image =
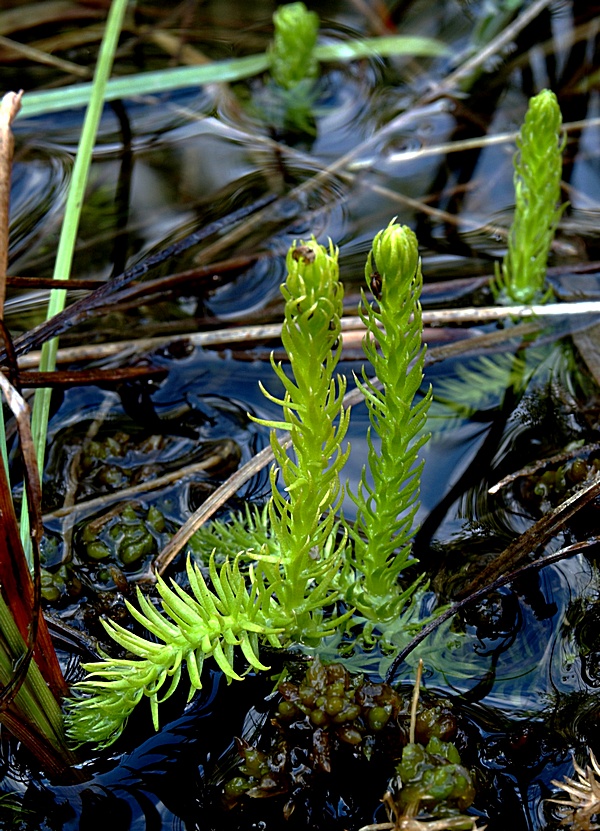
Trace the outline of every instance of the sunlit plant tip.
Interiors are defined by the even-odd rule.
[[[280,6],[273,15],[274,31],[274,39],[269,52],[271,74],[274,81],[282,88],[290,90],[306,79],[316,78],[319,73],[319,64],[314,54],[319,28],[319,17],[316,12],[308,11],[303,1]]]

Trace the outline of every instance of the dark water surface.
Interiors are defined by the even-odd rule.
[[[507,53],[490,59],[481,75],[447,98],[429,94],[477,44],[474,34],[486,8],[504,9],[509,3],[443,1],[392,4],[388,24],[393,30],[436,37],[451,47],[450,58],[383,58],[324,67],[314,108],[314,132],[291,131],[267,120],[262,79],[123,101],[104,113],[86,198],[72,277],[106,280],[239,207],[250,208],[242,233],[219,235],[152,270],[151,279],[240,255],[260,254],[258,263],[229,273],[207,288],[199,283],[115,306],[63,336],[61,346],[158,336],[181,337],[197,331],[281,319],[280,284],[285,278],[284,254],[293,240],[314,236],[337,244],[352,315],[372,237],[394,217],[416,230],[423,250],[424,308],[492,303],[485,289],[473,293],[467,279],[490,276],[512,214],[512,142],[456,152],[412,156],[412,151],[519,129],[529,96],[549,85],[558,93],[565,121],[588,120],[567,142],[563,195],[570,203],[549,264],[566,268],[553,282],[565,296],[598,297],[597,274],[570,275],[570,268],[598,257],[598,91],[583,84],[598,67],[590,4],[551,2]],[[70,465],[86,434],[97,421],[97,440],[123,443],[109,476],[92,463],[75,496],[81,502],[215,455],[207,470],[139,498],[138,510],[159,507],[171,532],[235,469],[268,443],[268,431],[246,415],[277,418],[276,408],[259,393],[258,381],[279,394],[266,358],[277,342],[204,350],[178,341],[94,362],[105,368],[147,361],[169,370],[165,382],[72,389],[54,396],[45,479],[47,521],[46,566],[55,579],[52,612],[75,629],[102,638],[99,615],[124,615],[123,595],[148,566],[148,557],[125,569],[89,561],[82,540],[84,524],[99,514],[95,508],[66,519],[51,515],[65,501]],[[479,771],[476,809],[492,831],[511,823],[515,831],[558,827],[544,799],[554,790],[549,780],[572,774],[571,752],[584,762],[588,745],[596,749],[600,679],[599,590],[596,555],[587,553],[545,568],[494,592],[453,624],[461,643],[451,651],[437,641],[425,652],[425,687],[456,698],[464,762]],[[486,490],[504,476],[571,446],[598,440],[597,389],[564,320],[548,326],[539,345],[523,351],[510,340],[485,367],[477,358],[446,360],[427,369],[424,390],[432,382],[437,399],[432,405],[415,548],[440,603],[451,601],[493,554],[497,554],[561,497],[535,495],[536,482],[521,478],[491,497]],[[264,721],[270,680],[252,678],[228,688],[216,672],[186,711],[183,695],[164,705],[162,730],[154,736],[147,712],[136,716],[115,748],[85,764],[91,781],[78,787],[51,785],[5,742],[3,791],[23,794],[23,829],[124,829],[296,828],[358,829],[364,823],[386,820],[379,802],[393,769],[378,779],[367,777],[357,798],[351,772],[337,777],[285,824],[279,802],[254,811],[215,814],[211,789],[231,761],[217,762],[248,727],[247,710]],[[67,112],[17,121],[11,228],[11,275],[50,276],[83,112]],[[145,4],[140,22],[185,33],[185,42],[214,59],[262,51],[270,39],[273,3]],[[381,33],[361,2],[317,3],[325,39],[333,41]],[[6,304],[6,321],[16,335],[42,321],[48,292],[13,290]],[[596,532],[598,507],[592,504],[535,555],[549,553]],[[143,37],[118,64],[132,71],[166,67],[170,60],[151,37]],[[355,490],[366,455],[366,409],[355,407],[349,437],[354,452],[346,473]],[[6,63],[5,88],[52,82],[30,67]],[[265,471],[239,490],[229,509],[268,496],[268,477]],[[416,658],[412,654],[395,681],[411,684]],[[348,351],[341,368],[350,375],[362,364]],[[270,193],[279,198],[255,215],[251,205]],[[77,677],[76,660],[63,643],[69,678]],[[433,330],[430,347],[453,333]],[[499,331],[500,325],[486,324],[477,333]]]

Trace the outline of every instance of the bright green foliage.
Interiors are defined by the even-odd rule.
[[[355,610],[337,614],[336,601],[342,597],[374,622],[400,612],[412,590],[401,591],[397,577],[408,564],[420,469],[415,457],[425,438],[416,437],[424,422],[429,396],[414,407],[412,401],[421,383],[424,353],[420,345],[422,324],[419,302],[421,276],[416,240],[409,230],[393,224],[376,238],[366,271],[382,282],[378,312],[364,303],[362,314],[368,329],[365,350],[384,386],[381,392],[365,375],[359,385],[365,395],[374,429],[381,434],[381,453],[370,446],[369,461],[374,487],[368,486],[365,475],[355,499],[359,509],[356,529],[344,529],[336,517],[343,496],[340,474],[350,451],[342,447],[351,413],[343,407],[346,379],[334,376],[340,355],[343,288],[338,278],[337,248],[318,245],[315,240],[292,246],[287,256],[288,277],[281,290],[286,301],[281,339],[289,359],[289,374],[272,358],[273,370],[285,389],[282,400],[263,390],[266,397],[283,408],[282,421],[260,421],[273,429],[270,437],[276,463],[271,470],[272,496],[266,511],[256,511],[227,525],[218,522],[200,536],[199,548],[215,546],[210,559],[210,589],[197,568],[187,564],[191,593],[158,581],[165,617],[138,591],[139,611],[127,604],[132,616],[161,642],[151,642],[110,621],[104,624],[109,636],[137,658],[110,659],[87,665],[88,679],[76,686],[76,699],[67,704],[68,734],[74,743],[89,741],[106,746],[118,737],[130,712],[145,695],[149,698],[155,726],[158,722],[158,704],[174,692],[186,663],[192,693],[201,687],[202,661],[212,656],[229,679],[241,679],[233,667],[237,649],[253,669],[264,669],[258,657],[259,639],[276,648],[299,642],[311,645],[336,632]],[[277,428],[290,432],[293,450],[288,454],[276,436]],[[217,554],[225,559],[219,570],[215,561]],[[354,556],[347,540],[350,532],[354,542]],[[280,473],[284,492],[277,487]]]
[[[315,51],[319,28],[319,16],[314,12],[309,12],[302,1],[280,6],[273,15],[274,39],[268,51],[270,77],[261,89],[256,90],[250,103],[250,111],[254,111],[261,120],[269,124],[276,132],[282,130],[302,133],[310,135],[316,133],[314,110],[318,97],[316,81],[319,74],[319,62]]]
[[[275,398],[262,388],[265,396],[283,407],[284,422],[262,422],[274,428],[282,428],[290,431],[295,459],[282,448],[273,430],[271,438],[276,464],[280,469],[287,493],[287,499],[277,488],[277,466],[271,469],[272,498],[269,513],[272,533],[279,545],[280,562],[274,565],[264,562],[263,567],[283,608],[295,610],[299,636],[311,637],[318,636],[314,611],[332,603],[336,597],[330,586],[338,571],[342,545],[336,547],[332,542],[336,525],[335,514],[341,499],[339,475],[349,453],[340,447],[348,427],[350,412],[344,410],[342,401],[346,385],[345,379],[333,377],[341,350],[340,321],[343,311],[343,287],[338,278],[337,250],[331,245],[328,251],[314,241],[291,247],[287,257],[288,276],[282,290],[286,302],[281,339],[289,358],[293,379],[288,378],[281,365],[272,361],[273,369],[285,388],[284,400]]]
[[[273,15],[274,30],[274,39],[269,52],[271,75],[276,84],[287,90],[291,90],[303,81],[316,78],[319,73],[319,64],[314,54],[319,28],[319,18],[316,12],[309,12],[303,2],[297,2],[280,6]]]
[[[554,92],[544,90],[531,99],[517,143],[518,149],[514,159],[515,213],[508,239],[508,249],[500,269],[496,270],[496,284],[513,302],[528,303],[541,299],[544,289],[548,254],[564,207],[559,204],[564,142],[560,135],[562,120],[561,113]]]
[[[245,558],[256,562],[245,574],[240,570],[241,558],[227,559],[218,571],[214,554],[210,559],[210,590],[197,567],[187,566],[192,596],[175,584],[172,589],[159,579],[158,588],[168,620],[138,591],[139,612],[129,603],[131,615],[163,643],[149,641],[110,621],[103,623],[111,638],[138,658],[106,660],[86,665],[89,679],[75,686],[76,698],[67,703],[67,733],[74,743],[92,742],[105,747],[120,735],[127,718],[145,694],[150,700],[154,723],[158,727],[158,703],[171,695],[179,683],[185,661],[192,693],[201,687],[202,661],[211,655],[229,679],[241,680],[233,667],[235,649],[239,648],[251,668],[266,669],[257,658],[259,635],[276,648],[294,641],[317,640],[333,632],[348,615],[323,619],[323,608],[333,605],[339,594],[332,586],[339,570],[343,543],[336,544],[338,525],[334,516],[341,497],[339,473],[348,455],[340,448],[350,419],[342,404],[346,381],[333,379],[341,347],[339,343],[343,288],[338,279],[337,250],[330,246],[328,251],[314,241],[293,247],[287,257],[288,277],[282,291],[286,300],[282,339],[290,358],[293,380],[273,360],[273,368],[285,387],[285,398],[280,401],[265,391],[267,397],[283,406],[284,422],[262,422],[290,431],[296,450],[295,462],[281,447],[273,430],[271,441],[288,493],[288,499],[277,490],[277,468],[271,471],[273,496],[268,508],[269,522],[260,513],[251,518],[250,527],[244,531],[239,520],[229,531],[215,524],[214,542],[223,541],[226,553],[232,554],[240,543]],[[160,693],[170,679],[166,692]]]
[[[378,301],[378,311],[364,300],[360,312],[367,329],[363,344],[364,351],[374,369],[380,386],[369,379],[363,368],[363,381],[356,381],[364,395],[370,417],[368,462],[371,478],[369,482],[364,468],[357,495],[353,496],[358,508],[356,522],[351,532],[353,543],[353,561],[359,576],[355,586],[350,588],[350,600],[367,617],[375,622],[397,617],[416,585],[401,593],[398,587],[398,577],[411,564],[410,556],[414,517],[417,509],[422,461],[417,463],[418,452],[429,436],[421,434],[431,397],[430,391],[417,405],[413,403],[422,381],[425,350],[421,347],[422,320],[419,299],[422,286],[422,277],[416,237],[409,228],[392,223],[376,236],[366,266],[366,279]],[[380,436],[380,447],[376,448],[371,436],[372,429]]]
[[[258,635],[264,637],[275,647],[281,646],[278,637],[281,632],[266,623],[273,600],[258,580],[248,589],[237,558],[233,563],[226,562],[218,572],[213,556],[209,562],[212,590],[208,588],[199,568],[188,563],[187,571],[192,594],[188,594],[175,583],[171,589],[159,578],[158,587],[164,611],[171,620],[160,614],[146,597],[138,590],[139,611],[127,602],[131,615],[163,643],[149,641],[113,622],[104,620],[103,625],[114,641],[137,657],[130,659],[109,659],[84,665],[90,676],[74,687],[75,698],[66,702],[68,738],[77,745],[90,741],[101,747],[110,745],[121,733],[128,717],[145,694],[150,701],[154,725],[158,730],[158,704],[173,693],[179,683],[185,661],[190,683],[190,697],[202,687],[201,676],[204,659],[212,656],[228,678],[242,680],[233,667],[235,647],[239,647],[250,666],[256,669],[268,669],[258,660]],[[167,690],[159,695],[169,680]]]

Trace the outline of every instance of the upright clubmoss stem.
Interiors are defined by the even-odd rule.
[[[562,171],[562,154],[566,137],[561,137],[562,116],[555,94],[549,90],[544,90],[531,99],[517,142],[517,150],[514,161],[515,213],[508,237],[508,248],[501,267],[496,269],[496,286],[514,303],[531,303],[543,299],[548,255],[561,216],[566,205],[560,205],[560,187]]]
[[[85,666],[89,677],[76,687],[76,697],[67,703],[67,733],[74,742],[94,741],[106,747],[120,735],[126,719],[144,696],[149,698],[154,722],[158,726],[158,704],[176,690],[185,661],[192,691],[201,688],[202,664],[211,656],[229,679],[241,680],[233,665],[238,649],[252,668],[265,669],[258,659],[259,639],[276,648],[294,643],[316,644],[352,617],[357,606],[373,627],[397,618],[415,586],[402,590],[398,578],[408,564],[421,467],[416,454],[427,438],[421,434],[430,395],[414,403],[423,375],[422,321],[419,300],[422,282],[416,238],[409,229],[393,223],[375,239],[366,269],[367,281],[378,298],[377,309],[367,303],[364,293],[361,312],[368,331],[363,347],[378,376],[382,390],[364,374],[357,382],[365,397],[373,430],[380,435],[381,449],[377,451],[369,433],[369,466],[373,483],[367,483],[365,470],[355,499],[359,513],[354,527],[337,518],[343,494],[339,476],[350,452],[343,445],[351,412],[342,405],[347,381],[334,375],[340,358],[343,288],[338,275],[337,248],[319,246],[315,240],[292,245],[286,260],[288,273],[282,292],[285,302],[282,341],[289,359],[289,369],[271,358],[272,367],[285,392],[279,399],[262,387],[265,397],[282,408],[282,421],[255,420],[272,428],[271,441],[276,462],[271,471],[272,498],[268,505],[269,522],[255,516],[247,530],[246,544],[237,545],[243,526],[229,540],[235,547],[220,569],[216,568],[214,552],[209,561],[210,587],[198,568],[188,563],[189,593],[174,582],[172,589],[159,579],[164,616],[139,592],[139,611],[128,602],[129,612],[157,638],[151,642],[112,622],[104,622],[108,635],[136,658],[106,660]],[[288,453],[277,438],[276,429],[289,431],[294,452]],[[348,607],[343,613],[335,605],[341,597]],[[347,540],[351,534],[355,553]]]
[[[274,81],[283,89],[290,90],[305,80],[317,78],[319,71],[319,63],[314,54],[319,28],[319,17],[316,12],[308,11],[303,1],[280,6],[273,15],[274,31],[274,39],[269,52],[271,74]]]
[[[367,303],[364,293],[360,313],[368,331],[362,343],[365,354],[374,369],[379,385],[370,380],[363,368],[363,378],[357,382],[365,397],[371,424],[368,434],[368,462],[370,481],[364,468],[358,492],[353,498],[358,508],[356,521],[352,529],[354,561],[359,577],[351,599],[368,618],[375,620],[398,615],[408,595],[399,591],[398,578],[409,564],[414,518],[417,510],[422,462],[418,462],[418,452],[429,436],[422,434],[430,399],[430,392],[417,404],[415,398],[422,381],[425,350],[421,345],[422,319],[419,299],[422,287],[422,277],[416,237],[410,229],[393,222],[375,237],[365,270],[366,281],[376,300],[376,305]],[[379,449],[373,441],[372,430],[380,437]]]
[[[277,470],[272,471],[273,498],[271,503],[270,518],[281,552],[281,562],[285,577],[277,594],[283,608],[295,609],[301,628],[312,629],[308,586],[324,559],[326,548],[335,520],[335,512],[341,493],[339,473],[349,453],[340,448],[349,422],[349,411],[344,411],[342,401],[346,385],[344,378],[333,378],[341,350],[340,338],[343,294],[343,287],[338,278],[337,250],[331,244],[328,250],[312,241],[291,247],[286,260],[288,275],[282,290],[285,301],[285,314],[282,332],[282,341],[290,360],[292,379],[288,378],[281,365],[271,362],[285,389],[285,397],[281,401],[266,393],[267,397],[283,406],[284,423],[272,424],[289,430],[294,448],[295,460],[282,449],[273,430],[271,439],[275,457],[287,491],[287,499],[278,491],[276,483]]]

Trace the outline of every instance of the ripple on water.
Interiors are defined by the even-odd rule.
[[[9,256],[11,273],[23,272],[32,257],[53,257],[55,252],[54,241],[60,230],[60,225],[73,165],[73,158],[66,152],[52,151],[29,144],[22,152],[18,152],[12,175],[10,241]]]
[[[371,99],[383,77],[383,62],[375,57],[356,62],[339,64],[322,64],[320,76],[311,89],[306,91],[302,100],[300,88],[287,92],[276,86],[267,75],[252,78],[234,85],[231,91],[220,95],[217,116],[225,123],[253,134],[265,135],[298,148],[310,149],[317,156],[336,157],[352,149],[372,132],[373,122]],[[341,28],[321,30],[321,42],[326,43],[349,40],[362,34]]]

